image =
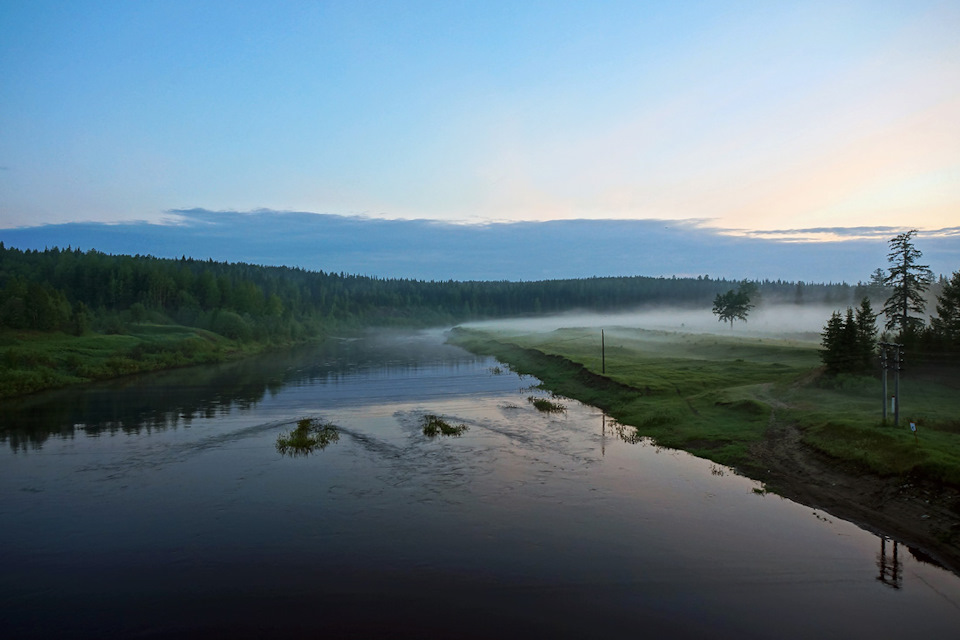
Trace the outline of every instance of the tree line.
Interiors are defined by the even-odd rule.
[[[110,255],[94,250],[67,249],[25,250],[5,247],[0,241],[0,328],[46,331],[121,333],[133,322],[173,323],[207,329],[232,339],[294,341],[337,328],[368,326],[434,326],[475,320],[582,310],[604,312],[640,307],[644,305],[707,306],[716,294],[741,283],[704,276],[693,278],[632,276],[519,282],[499,281],[432,281],[381,278],[301,269],[190,259],[168,259],[149,256]],[[808,303],[847,303],[856,289],[846,284],[815,284],[765,280],[749,284],[749,290],[765,301]]]
[[[922,253],[914,244],[915,229],[897,235],[889,241],[888,268],[886,273],[879,268],[873,273],[869,284],[858,287],[874,292],[881,291],[887,295],[881,312],[886,318],[883,332],[879,339],[886,342],[895,341],[903,346],[924,351],[929,359],[935,353],[955,363],[960,347],[960,271],[954,272],[949,280],[942,279],[936,297],[936,316],[926,320],[927,293],[935,282],[933,274],[928,265],[921,264]],[[864,371],[874,367],[878,342],[877,315],[873,310],[869,296],[863,296],[855,313],[852,307],[848,307],[845,314],[835,311],[823,329],[820,356],[828,371],[834,373]]]

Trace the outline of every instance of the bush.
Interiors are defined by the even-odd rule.
[[[229,311],[221,311],[215,314],[212,324],[212,331],[230,339],[241,341],[248,341],[251,337],[252,333],[250,325],[237,313]]]

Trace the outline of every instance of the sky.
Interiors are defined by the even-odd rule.
[[[928,237],[960,237],[960,1],[737,2],[393,1],[289,2],[65,2],[0,0],[0,230],[45,225],[134,222],[189,226],[181,211],[300,212],[380,219],[482,224],[586,220],[672,221],[720,235],[783,241],[845,241],[915,227]]]

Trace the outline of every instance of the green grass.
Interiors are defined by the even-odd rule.
[[[634,427],[638,435],[652,438],[661,446],[683,449],[723,464],[749,469],[758,463],[751,457],[751,446],[765,439],[769,429],[789,424],[800,429],[802,442],[822,453],[876,475],[918,476],[960,487],[960,380],[946,378],[942,370],[924,377],[922,367],[904,373],[901,382],[901,426],[881,423],[881,381],[871,376],[822,376],[817,343],[625,329],[606,330],[606,371],[603,375],[598,329],[564,329],[547,333],[461,330],[452,333],[451,341],[478,353],[493,354],[519,372],[536,376],[551,391],[599,407],[620,423]],[[911,420],[919,426],[917,439],[907,426]]]
[[[150,371],[217,362],[258,351],[262,346],[255,344],[241,345],[209,331],[175,325],[132,325],[129,333],[120,335],[92,334],[75,336],[57,332],[51,333],[20,331],[0,331],[0,399],[52,388]]]
[[[855,463],[866,470],[879,475],[916,475],[960,487],[960,392],[944,379],[937,381],[925,380],[919,375],[911,377],[908,369],[901,378],[901,413],[899,426],[895,426],[889,409],[886,423],[882,422],[881,387],[879,380],[866,376],[850,376],[822,379],[816,383],[796,388],[783,395],[790,405],[783,411],[784,417],[803,425],[803,442],[838,459]],[[916,436],[908,429],[911,422],[917,425]],[[916,367],[915,374],[922,374],[922,367]]]
[[[7,397],[75,383],[110,378],[146,371],[217,361],[223,358],[229,347],[228,341],[212,333],[181,327],[139,326],[136,333],[125,335],[107,335],[93,334],[77,337],[60,333],[4,332],[0,344],[0,397]]]

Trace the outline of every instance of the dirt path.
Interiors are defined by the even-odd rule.
[[[918,558],[937,563],[960,576],[960,490],[899,478],[884,478],[862,473],[853,466],[828,457],[804,444],[796,425],[779,423],[773,410],[766,440],[750,449],[757,464],[750,474],[765,482],[769,488],[778,494],[839,518],[851,521],[872,532],[893,538],[907,545]]]

